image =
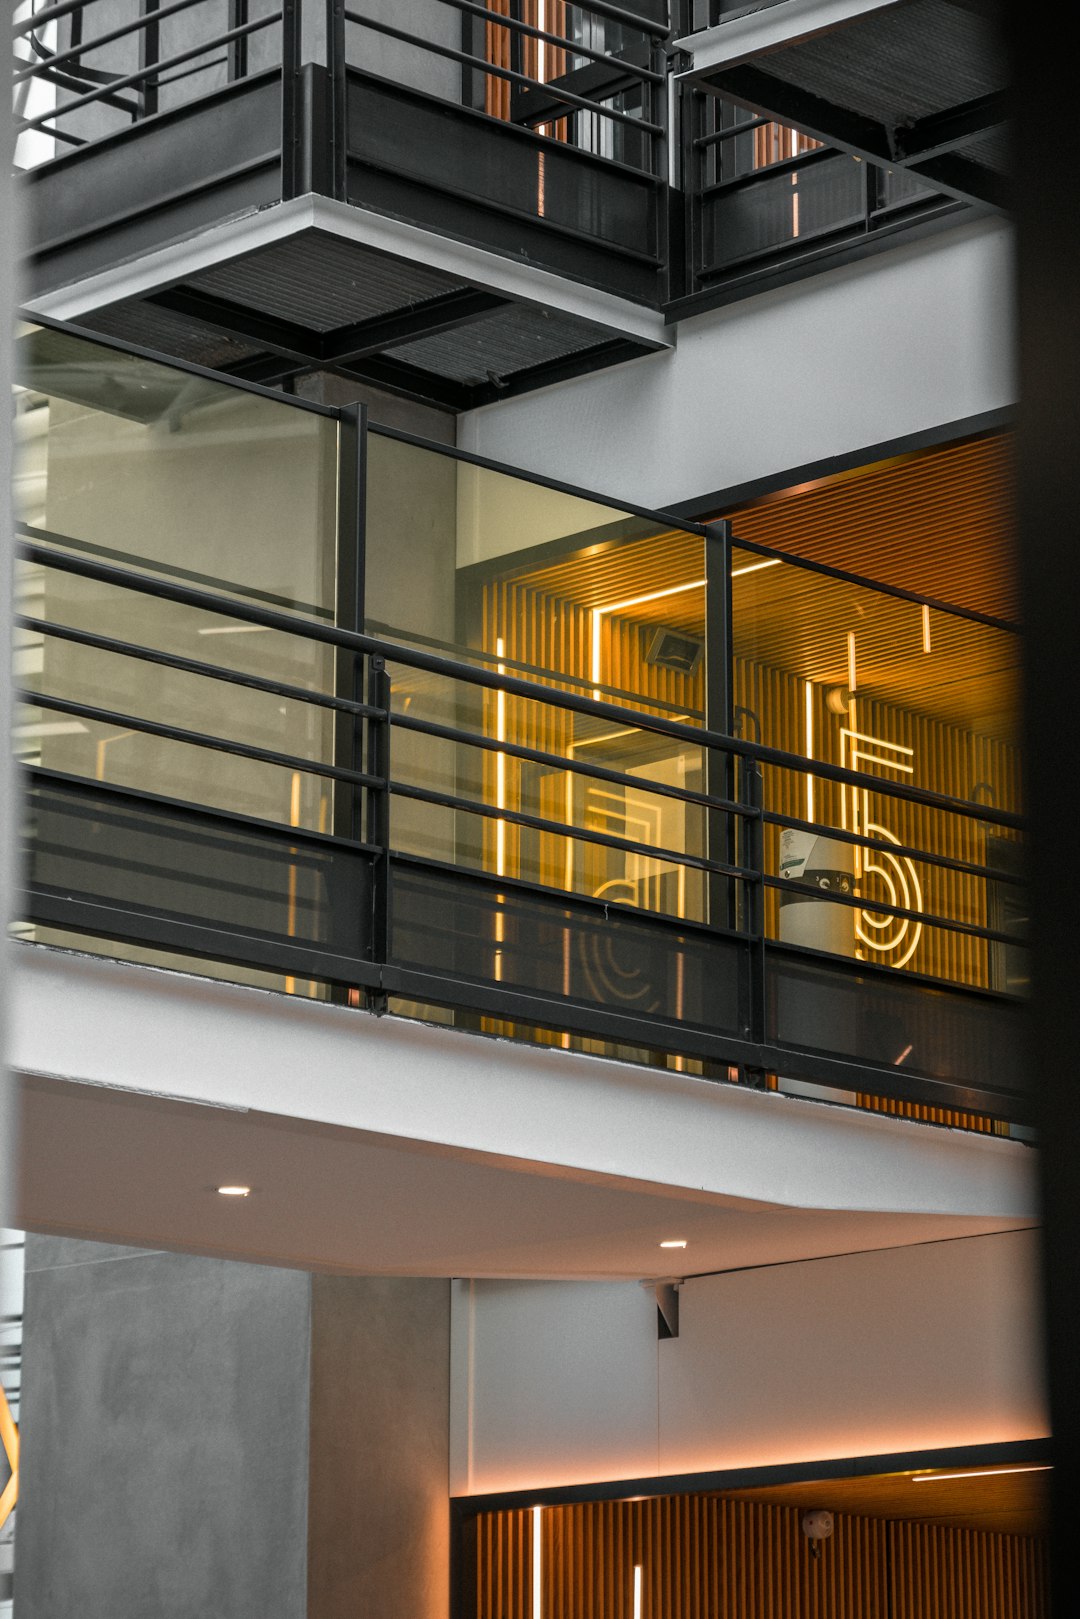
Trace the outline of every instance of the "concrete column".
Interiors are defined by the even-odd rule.
[[[448,1486],[450,1285],[446,1280],[315,1277],[312,1283],[312,1348],[308,1570],[308,1619],[445,1619],[449,1604]]]
[[[20,1619],[337,1619],[446,1618],[449,1283],[312,1277],[304,1272],[31,1235],[27,1244],[21,1485],[15,1600]]]

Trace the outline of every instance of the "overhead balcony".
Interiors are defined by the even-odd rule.
[[[770,0],[750,6],[723,0],[694,0],[690,20],[698,31],[679,41],[690,62],[681,75],[682,83],[741,106],[751,115],[788,123],[810,139],[896,173],[910,196],[921,189],[939,192],[971,205],[999,209],[1006,204],[1008,170],[1008,69],[997,0]]]
[[[1024,1119],[1019,1050],[1026,977],[1016,714],[1018,638],[1011,626],[738,539],[725,523],[697,527],[367,425],[356,408],[324,409],[37,323],[19,338],[19,751],[26,775],[26,885],[20,932],[29,944],[73,947],[569,1049],[609,1053],[706,1077],[925,1110],[954,1122]]]
[[[21,122],[17,153],[28,203],[29,295],[34,304],[201,363],[270,381],[320,367],[455,410],[670,345],[659,310],[667,292],[667,8],[663,0],[565,5],[561,0],[349,0],[153,0],[54,0],[17,16],[15,83]]]
[[[981,193],[947,185],[935,163],[910,164],[890,136],[855,149],[844,123],[806,121],[806,104],[748,96],[744,67],[715,69],[716,39],[764,14],[732,19],[682,42],[694,56],[679,55],[673,35],[714,15],[693,0],[670,16],[665,0],[489,0],[286,0],[279,10],[268,0],[58,0],[15,16],[17,155],[28,205],[28,301],[36,310],[239,376],[281,386],[316,371],[380,389],[459,411],[670,346],[680,315],[842,262],[987,207]]]

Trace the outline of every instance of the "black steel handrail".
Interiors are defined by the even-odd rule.
[[[420,38],[381,20],[360,15],[347,9],[344,16],[347,21],[430,53],[459,63],[509,83],[550,91],[560,103],[631,126],[635,130],[657,136],[665,135],[665,127],[634,115],[622,112],[607,105],[508,68],[504,68],[472,53],[458,50],[435,41]],[[557,121],[560,115],[556,113],[544,119],[545,122]],[[572,53],[573,43],[565,40],[562,46]],[[453,0],[442,0],[443,4]]]
[[[889,796],[910,798],[978,823],[1020,826],[1020,817],[813,761],[602,701],[593,701],[339,628],[32,543],[23,543],[18,554],[31,563],[338,648],[368,662],[370,701],[338,697],[22,614],[20,627],[198,675],[245,684],[368,722],[367,770],[326,763],[31,690],[20,693],[26,703],[297,771],[308,771],[369,792],[368,834],[321,832],[30,766],[31,780],[73,797],[72,812],[94,821],[94,795],[175,815],[198,831],[201,846],[214,846],[215,826],[263,832],[281,849],[355,850],[374,873],[372,955],[190,917],[130,901],[126,905],[68,892],[47,881],[48,858],[65,856],[55,836],[40,843],[47,876],[31,889],[29,915],[42,923],[241,963],[363,986],[370,997],[393,994],[651,1047],[681,1050],[710,1060],[804,1074],[828,1084],[1011,1114],[1014,1095],[987,1082],[976,1095],[962,1080],[892,1070],[841,1054],[791,1048],[767,1036],[764,996],[770,960],[804,958],[854,988],[866,974],[882,985],[905,981],[969,998],[973,1007],[1003,1000],[991,991],[776,943],[766,936],[762,898],[770,888],[941,929],[988,944],[1017,945],[1014,934],[865,897],[803,890],[766,870],[761,835],[764,824],[797,826],[854,844],[944,864],[976,878],[1015,880],[1009,873],[766,811],[761,805],[759,762],[838,778]],[[584,1005],[567,992],[561,997],[412,965],[391,953],[386,921],[393,862],[481,886],[498,908],[509,892],[592,914],[599,923],[610,915],[747,951],[751,1009],[742,1034],[663,1016],[645,1017],[631,1007]],[[411,800],[692,870],[742,887],[749,898],[733,927],[721,917],[702,922],[492,872],[394,851],[388,807],[392,798]],[[723,814],[747,830],[740,859],[699,856],[397,779],[385,746],[393,728],[650,791]],[[732,799],[660,782],[473,731],[394,711],[386,659],[468,685],[610,720],[742,760],[740,792]],[[101,858],[117,874],[139,872],[115,850]],[[255,898],[260,889],[240,878],[238,891]],[[165,821],[157,835],[183,840]]]
[[[711,747],[738,758],[792,770],[824,780],[864,788],[871,784],[875,792],[986,824],[1021,831],[1026,823],[1020,815],[849,769],[649,713],[486,670],[369,635],[259,607],[255,605],[52,550],[35,543],[19,543],[16,554],[24,560],[116,586],[264,626],[357,653],[379,657],[488,690],[647,731],[698,747]]]
[[[111,81],[108,86],[87,92],[33,119],[19,120],[18,133],[40,130],[51,133],[46,127],[49,121],[66,115],[108,95],[114,95],[118,90],[156,78],[165,70],[193,60],[220,46],[239,40],[280,22],[283,15],[281,11],[276,11],[216,35],[212,40],[202,43]]]

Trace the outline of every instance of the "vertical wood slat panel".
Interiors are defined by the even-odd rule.
[[[643,1567],[643,1619],[1048,1619],[1045,1544],[1032,1537],[835,1513],[834,1531],[815,1558],[802,1531],[800,1507],[702,1496],[580,1504],[544,1509],[542,1533],[543,1619],[633,1619],[633,1566]],[[477,1619],[532,1619],[532,1513],[522,1510],[482,1514],[477,1523]]]

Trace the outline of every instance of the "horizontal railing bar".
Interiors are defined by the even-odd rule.
[[[645,186],[658,193],[667,186],[667,178],[624,159],[605,155],[540,132],[537,127],[503,119],[482,109],[459,102],[449,102],[432,93],[407,86],[350,62],[346,71],[354,81],[392,91],[404,102],[423,101],[450,111],[454,117],[490,127],[508,140],[520,138],[533,149],[548,149],[574,167],[625,176],[633,185]],[[609,237],[604,239],[605,248],[621,257],[657,265],[657,252],[636,249]],[[535,221],[536,212],[488,197],[484,199],[484,207],[511,218]],[[568,239],[596,243],[596,236],[590,231],[546,218],[546,228]],[[476,192],[463,184],[456,186],[440,181],[440,190],[476,203]],[[556,481],[539,474],[514,468],[511,474],[543,486],[556,487]],[[427,447],[468,460],[471,453],[431,440],[421,439]],[[399,173],[387,163],[359,157],[381,172]],[[400,431],[379,425],[378,431],[394,436]],[[571,114],[552,115],[550,123]],[[369,432],[376,430],[376,424],[369,423]],[[622,511],[634,509],[623,505]]]
[[[758,809],[693,790],[655,781],[600,765],[441,724],[393,711],[391,718],[392,725],[427,734],[450,742],[547,766],[554,769],[633,788],[637,792],[649,793],[751,819],[759,818],[762,813]]]
[[[178,566],[159,559],[135,556],[130,550],[110,547],[20,522],[20,531],[36,540],[40,540],[95,557],[113,561],[134,572],[144,569],[221,593],[235,594],[239,598],[301,614],[305,617],[333,619],[332,610],[317,605],[262,591],[239,583]],[[175,363],[171,358],[168,363],[171,368]]]
[[[696,1024],[648,1019],[581,1000],[554,1001],[538,992],[456,978],[430,970],[393,964],[382,970],[379,984],[385,991],[429,1004],[439,1004],[489,1013],[559,1032],[566,1031],[663,1052],[679,1052],[728,1066],[741,1066],[801,1077],[842,1090],[872,1093],[933,1106],[959,1108],[1014,1118],[1024,1099],[1020,1093],[996,1087],[975,1087],[961,1080],[945,1079],[913,1069],[878,1067],[863,1060],[751,1041],[737,1033],[712,1032]]]
[[[176,670],[285,697],[312,705],[365,717],[381,717],[384,711],[372,705],[227,668],[83,630],[24,615],[14,615],[13,624],[17,628]]]
[[[137,117],[140,104],[138,99],[126,100],[122,97],[113,93],[113,82],[109,81],[99,84],[94,93],[94,98],[122,113]],[[74,74],[53,70],[47,63],[43,63],[38,72],[39,79],[62,89],[79,89],[86,83],[86,77],[79,78]],[[46,116],[53,117],[57,109]]]
[[[450,794],[443,794],[396,780],[390,780],[391,794],[479,816],[574,840],[585,841],[620,852],[638,854],[658,861],[753,882],[761,882],[760,875],[750,870],[686,853],[653,846],[572,825]]]
[[[307,759],[153,721],[114,710],[24,689],[15,690],[16,699],[30,706],[68,714],[95,722],[113,724],[182,744],[205,748],[304,773],[313,774],[355,785],[381,789],[386,785],[381,778],[320,761]]]
[[[369,633],[386,638],[389,644],[394,644],[392,638],[398,635],[409,636],[402,644],[434,648],[453,655],[464,664],[496,665],[503,671],[519,672],[540,682],[549,682],[559,687],[579,688],[591,692],[599,689],[609,698],[644,703],[649,709],[686,718],[704,718],[703,713],[684,704],[676,704],[653,696],[645,697],[628,689],[611,686],[605,682],[550,669],[482,648],[460,648],[436,638],[402,631],[378,621],[368,620]]]
[[[173,355],[163,358],[161,351],[130,340],[95,331],[24,306],[19,313],[20,320],[30,326],[57,331],[120,355],[129,355],[214,385],[258,397],[291,411],[297,411],[339,423],[343,414],[342,407],[329,406],[297,395],[285,395],[280,390],[231,374],[227,374]],[[238,91],[260,90],[279,79],[280,68],[261,70],[201,97],[201,104],[221,104]],[[221,178],[231,181],[278,158],[276,150],[224,169]],[[75,546],[90,545],[69,536],[53,535],[19,519],[20,531],[55,539],[57,543]],[[47,245],[50,249],[82,239],[78,232],[56,235]],[[99,138],[117,148],[118,141],[122,146],[132,132],[127,129]],[[192,188],[186,185],[168,194],[167,201],[189,196]],[[152,116],[165,122],[176,117],[177,108]],[[166,571],[182,572],[161,561],[151,565]],[[238,594],[262,595],[235,584]],[[131,210],[111,217],[123,220],[131,218]],[[109,548],[100,547],[101,554],[109,554]]]
[[[88,789],[95,795],[102,794],[129,802],[139,808],[147,804],[182,819],[219,821],[285,843],[301,842],[317,845],[329,853],[339,849],[371,855],[378,852],[374,845],[342,835],[299,827],[213,806],[199,805],[151,791],[79,776],[40,765],[20,764],[21,770],[34,780],[54,787],[61,793],[70,792],[73,797]]]
[[[141,31],[162,20],[197,5],[204,4],[206,0],[172,0],[157,10],[143,13],[134,20],[117,27],[106,33],[44,58],[15,74],[13,82],[17,84],[35,75],[44,67],[54,68],[68,61],[73,60],[135,32]],[[217,36],[208,42],[206,48],[211,49],[219,43]]]
[[[714,182],[699,189],[698,196],[703,199],[743,189],[758,182],[792,173],[806,167],[819,165],[831,158],[841,157],[845,154],[832,147],[822,146],[789,158],[779,159],[762,167],[728,179]]]
[[[476,0],[440,0],[458,11],[479,17],[490,23],[520,35],[550,43],[570,56],[576,56],[612,66],[614,70],[646,81],[662,84],[666,82],[666,75],[651,69],[627,62],[602,51],[571,40],[566,37],[532,25],[512,16],[493,11]],[[350,20],[357,20],[354,13]],[[199,0],[189,0],[190,4]]]
[[[19,132],[43,128],[49,120],[65,116],[78,109],[102,98],[103,94],[113,95],[119,90],[157,76],[166,70],[205,54],[215,48],[249,36],[282,20],[282,11],[277,11],[238,26],[216,37],[212,42],[196,46],[115,80],[106,88],[88,92],[33,119],[18,121]]]
[[[1024,821],[1017,815],[817,761],[809,761],[803,756],[605,702],[588,699],[467,665],[334,626],[302,620],[208,593],[30,544],[21,544],[17,550],[22,559],[143,593],[192,605],[243,621],[261,623],[307,639],[317,640],[363,654],[373,654],[458,681],[634,728],[826,780],[872,790],[885,796],[1022,832]]]
[[[750,119],[740,124],[716,130],[708,134],[697,137],[691,143],[694,148],[701,149],[714,145],[761,127],[772,125],[786,127],[777,119],[768,115],[762,115]]]
[[[263,970],[276,976],[301,976],[323,981],[369,986],[378,984],[381,969],[369,960],[321,948],[317,942],[297,941],[284,936],[258,932],[239,932],[175,913],[119,905],[64,893],[38,884],[26,889],[31,914],[25,919],[38,925],[148,946],[168,955],[196,956],[222,963]]]
[[[668,22],[662,23],[654,19],[643,16],[625,7],[612,3],[612,0],[568,0],[576,9],[628,25],[659,39],[667,39],[671,32],[670,14]]]
[[[773,938],[766,938],[763,943],[767,958],[777,955],[790,958],[811,968],[824,969],[840,976],[864,980],[870,977],[877,979],[883,984],[905,991],[908,987],[925,988],[936,993],[984,1003],[999,1008],[1008,1005],[1019,1007],[1027,1004],[1021,997],[988,987],[936,976],[925,971],[914,970],[908,964],[901,970],[882,961],[836,955],[811,947]]]
[[[930,853],[912,846],[888,841],[763,809],[759,815],[763,822],[785,828],[805,831],[827,837],[831,840],[872,850],[912,858],[925,863],[978,878],[1025,886],[1025,879],[1020,875],[952,857]]]
[[[87,10],[94,0],[56,0],[56,3],[47,5],[23,21],[12,23],[12,33],[16,38],[34,31],[43,25],[76,11]]]
[[[551,86],[524,74],[494,64],[472,54],[428,40],[422,40],[406,31],[377,19],[361,16],[347,9],[344,14],[347,21],[428,52],[466,65],[507,82],[550,91],[561,103],[629,125],[638,131],[659,136],[664,134],[663,127],[589,99]],[[544,122],[557,122],[560,115],[554,114]]]
[[[883,901],[877,901],[866,896],[842,894],[836,890],[820,890],[771,874],[754,874],[755,880],[767,887],[795,894],[800,901],[836,904],[873,915],[883,915],[902,920],[909,920],[944,930],[974,937],[989,942],[1016,945],[1025,943],[1022,938],[956,919],[949,919],[934,913],[902,907]]]
[[[679,917],[672,914],[576,891],[554,888],[525,878],[503,875],[393,848],[390,854],[394,865],[416,866],[424,870],[431,870],[462,881],[468,886],[524,894],[554,909],[582,908],[623,917],[628,921],[643,920],[650,926],[657,923],[672,932],[692,933],[710,941],[721,940],[741,947],[750,942],[746,934],[707,921]]]

